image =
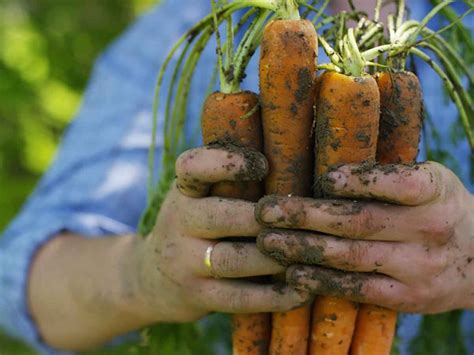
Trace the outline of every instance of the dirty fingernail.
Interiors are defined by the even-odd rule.
[[[331,185],[332,190],[340,190],[347,186],[347,177],[345,173],[339,170],[335,170],[327,174],[327,181],[328,185]]]
[[[281,265],[285,266],[285,267],[289,265],[289,260],[286,251],[284,247],[284,236],[274,233],[269,232],[264,235],[259,235],[257,242],[257,246],[260,251],[265,255],[271,258]]]
[[[287,271],[287,282],[292,285],[297,286],[295,285],[299,285],[307,279],[309,275],[307,268],[303,266],[291,266]]]
[[[262,209],[260,217],[262,221],[262,222],[271,224],[272,223],[284,222],[284,213],[280,206],[276,205],[277,206],[267,206]]]
[[[289,284],[295,288],[303,290],[309,292],[313,294],[321,287],[321,282],[317,276],[317,271],[315,268],[299,265],[289,267],[286,274],[286,279]]]
[[[284,238],[283,236],[277,233],[271,232],[267,232],[262,237],[261,245],[264,249],[269,250],[281,249]]]
[[[261,181],[267,175],[269,168],[266,158],[259,152],[250,150],[246,150],[244,153],[245,165],[246,163],[245,171],[246,169],[244,176],[240,176],[240,180],[254,180]]]
[[[260,200],[257,205],[255,211],[255,216],[258,222],[265,224],[270,224],[284,221],[284,212],[275,199],[275,196],[267,196]]]

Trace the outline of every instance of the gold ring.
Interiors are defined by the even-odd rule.
[[[211,245],[206,249],[204,263],[210,273],[211,276],[213,276],[213,271],[211,257],[212,259],[212,253],[214,249],[215,244]]]

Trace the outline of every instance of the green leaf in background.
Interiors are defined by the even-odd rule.
[[[137,15],[160,1],[152,0],[86,0],[0,0],[0,181],[1,191],[0,212],[0,233],[17,213],[39,178],[52,161],[63,130],[77,110],[84,87],[88,80],[95,59],[101,51],[129,25]],[[35,353],[19,342],[0,334],[0,355],[29,355]]]
[[[0,0],[0,9],[0,184],[9,188],[2,189],[2,201],[0,205],[0,233],[17,212],[41,175],[46,170],[53,158],[63,130],[77,110],[84,87],[89,77],[94,60],[104,48],[126,28],[138,14],[159,1],[153,0],[106,0],[94,1],[72,0],[65,1],[49,0]]]
[[[419,334],[410,345],[410,353],[414,355],[461,355],[467,353],[464,344],[460,322],[462,311],[455,311],[436,315],[425,315],[421,321]]]

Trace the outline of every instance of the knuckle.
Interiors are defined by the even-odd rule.
[[[230,250],[224,247],[218,254],[217,260],[215,262],[215,272],[219,274],[227,274],[234,273],[240,269],[240,264],[238,259],[236,258],[234,253]]]
[[[194,225],[190,225],[190,227],[194,227],[196,225],[202,225],[205,230],[210,232],[211,231],[217,231],[219,225],[219,221],[220,219],[218,213],[209,205],[202,205],[203,209],[201,210],[205,213],[199,214],[197,215],[196,219],[193,224]]]
[[[443,245],[447,243],[451,240],[455,233],[454,229],[450,222],[445,219],[441,218],[434,218],[426,223],[421,224],[420,231],[425,241],[436,244]]]
[[[367,260],[368,256],[368,248],[364,246],[357,242],[353,242],[350,246],[348,252],[348,256],[347,260],[354,265],[354,266],[359,265]]]
[[[349,235],[348,237],[368,237],[373,233],[376,228],[375,222],[373,218],[372,212],[367,208],[363,208],[360,212],[352,217],[349,224],[347,228]]]
[[[442,253],[434,253],[436,254],[431,254],[424,258],[422,262],[422,268],[428,275],[432,275],[436,276],[444,272],[446,269],[448,265],[448,260],[447,256]]]
[[[229,307],[232,312],[237,312],[241,311],[243,305],[249,305],[250,298],[248,292],[246,291],[240,290],[242,291],[235,292],[231,298],[230,299]]]

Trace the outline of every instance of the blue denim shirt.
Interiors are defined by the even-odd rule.
[[[140,18],[115,42],[97,60],[79,112],[66,133],[55,161],[21,211],[0,240],[0,326],[11,335],[22,339],[43,353],[56,353],[43,344],[29,313],[26,296],[28,272],[33,258],[38,248],[59,232],[67,230],[92,238],[131,233],[135,232],[138,220],[146,202],[147,157],[150,140],[152,98],[155,79],[160,65],[171,46],[188,28],[209,11],[209,0],[189,0],[175,1],[167,0]],[[439,127],[447,127],[456,117],[453,106],[444,104],[439,81],[427,68],[423,68],[421,74],[426,103]],[[187,133],[193,132],[199,124],[200,108],[214,62],[214,48],[209,48],[199,63],[192,90]],[[403,317],[399,331],[403,339],[402,349],[406,348],[406,340],[415,334],[420,318],[417,314]],[[257,91],[257,59],[253,58],[243,87]],[[470,153],[466,142],[456,147],[448,143],[444,146],[461,162],[466,162]],[[463,321],[467,335],[474,333],[474,315],[466,311]],[[427,11],[427,7],[417,0],[414,13],[418,18]],[[458,173],[467,185],[467,166],[461,166]],[[162,142],[160,134],[157,140],[157,162],[160,157]],[[448,142],[447,129],[442,129],[443,142]],[[474,343],[470,337],[469,351],[474,351]]]

